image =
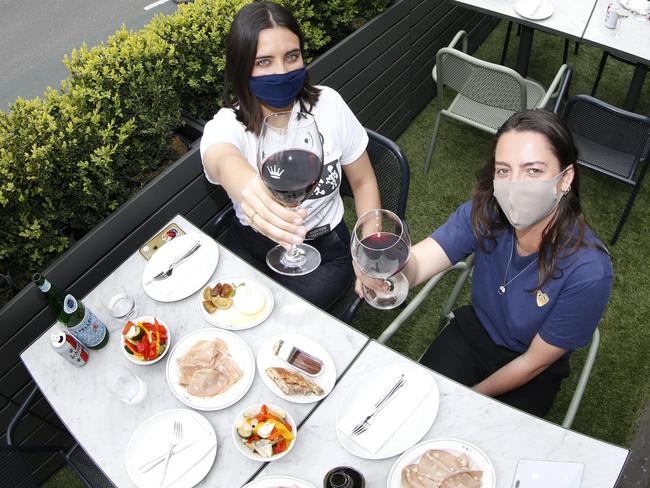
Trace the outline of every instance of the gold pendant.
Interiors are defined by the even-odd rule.
[[[549,298],[548,295],[540,290],[538,290],[537,293],[536,297],[537,307],[541,307],[545,305],[549,302]]]

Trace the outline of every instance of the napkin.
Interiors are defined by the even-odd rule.
[[[398,430],[427,396],[432,388],[430,373],[419,367],[404,367],[400,364],[400,368],[392,368],[387,371],[382,371],[380,375],[365,377],[355,389],[355,393],[350,405],[342,408],[339,424],[339,429],[358,445],[372,454],[376,453]],[[376,416],[367,430],[363,433],[356,436],[351,435],[352,430],[368,415],[373,412],[374,406],[379,399],[384,396],[397,381],[402,372],[405,376],[407,384],[399,390],[392,399]]]
[[[183,262],[175,267],[171,276],[164,280],[148,282],[152,280],[152,277],[164,270],[177,256],[181,256],[186,252],[190,250],[195,243],[201,239],[197,238],[195,239],[189,239],[185,242],[180,242],[177,246],[173,254],[168,261],[164,263],[158,268],[150,270],[148,275],[144,276],[144,283],[148,283],[146,287],[155,291],[156,294],[165,297],[170,295],[180,288],[195,280],[194,276],[196,273],[197,267],[201,267],[202,263],[206,261],[209,253],[213,251],[204,244]]]

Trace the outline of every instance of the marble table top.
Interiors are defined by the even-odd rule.
[[[153,415],[165,410],[187,407],[174,397],[165,379],[166,358],[153,365],[142,366],[129,363],[120,350],[120,332],[123,325],[108,314],[104,289],[111,284],[119,283],[135,298],[139,315],[155,314],[164,317],[172,332],[172,344],[191,331],[211,326],[201,317],[196,294],[174,303],[158,303],[147,296],[141,286],[141,277],[146,261],[137,251],[82,300],[107,324],[112,332],[107,346],[97,351],[91,350],[89,362],[81,369],[69,364],[53,351],[49,343],[50,333],[59,326],[54,325],[21,354],[21,358],[57,414],[87,453],[119,488],[134,487],[125,470],[124,452],[130,437],[136,427]],[[269,318],[259,326],[236,333],[249,345],[255,357],[260,346],[268,337],[284,332],[300,333],[313,339],[331,353],[339,377],[353,361],[368,341],[367,337],[310,304],[253,268],[220,245],[218,265],[211,279],[229,275],[255,278],[268,286],[275,299],[275,306]],[[285,408],[299,424],[316,408],[317,403],[303,404],[290,403],[274,395],[264,384],[256,372],[252,386],[245,396],[232,406],[216,412],[200,412],[214,426],[218,441],[218,450],[214,466],[199,486],[229,488],[244,485],[264,464],[246,458],[237,451],[230,436],[235,417],[244,407],[260,402],[270,402]],[[102,385],[102,370],[117,362],[134,371],[147,385],[147,398],[141,404],[129,406],[112,397]],[[188,233],[200,231],[180,215],[171,220]]]
[[[441,438],[453,438],[467,441],[482,450],[492,462],[496,475],[496,488],[511,488],[518,459],[576,462],[584,464],[582,488],[606,488],[614,486],[628,454],[627,450],[566,429],[522,412],[476,392],[423,367],[434,377],[440,392],[439,412],[431,428],[423,434],[422,440]],[[389,473],[398,456],[381,460],[370,460],[356,457],[343,448],[338,439],[335,428],[337,413],[343,401],[365,375],[381,366],[416,364],[409,359],[372,340],[332,392],[299,430],[299,437],[290,455],[268,464],[259,475],[292,475],[321,487],[324,475],[333,468],[339,466],[352,466],[364,475],[367,487],[378,488],[385,487]]]

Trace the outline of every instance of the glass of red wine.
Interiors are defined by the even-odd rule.
[[[356,268],[369,277],[379,280],[384,280],[388,287],[387,291],[371,288],[363,285],[364,298],[372,306],[379,309],[390,309],[399,306],[405,299],[408,294],[409,284],[404,274],[400,272],[407,262],[410,255],[411,241],[407,226],[396,214],[388,210],[376,209],[367,212],[359,218],[354,228],[351,239],[351,254]]]
[[[321,176],[323,156],[323,150],[320,136],[315,120],[311,114],[299,112],[282,112],[269,115],[264,120],[259,140],[257,161],[260,177],[276,200],[286,207],[297,208],[316,188]],[[296,276],[307,274],[316,269],[321,261],[320,253],[312,246],[303,243],[299,245],[292,245],[290,251],[279,245],[270,250],[266,259],[268,266],[275,271],[283,275]]]

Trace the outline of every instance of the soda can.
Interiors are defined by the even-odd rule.
[[[610,29],[615,29],[617,24],[618,17],[618,13],[613,3],[610,3],[607,8],[606,13],[605,22],[605,26]]]
[[[63,331],[52,333],[51,338],[51,344],[55,351],[69,362],[79,367],[85,365],[88,360],[88,351],[80,342],[71,335]]]

